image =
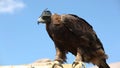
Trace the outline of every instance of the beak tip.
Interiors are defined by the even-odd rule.
[[[38,26],[40,22],[40,18],[38,18],[37,22]]]
[[[39,22],[36,23],[39,25]]]

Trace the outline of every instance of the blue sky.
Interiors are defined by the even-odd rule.
[[[47,34],[45,27],[43,24],[37,25],[37,20],[43,10],[47,8],[53,13],[64,14],[75,14],[83,18],[91,24],[96,32],[98,36],[102,42],[104,46],[105,50],[109,57],[110,58],[106,61],[109,63],[115,62],[119,62],[120,60],[120,53],[119,55],[120,46],[120,1],[118,0],[72,0],[26,0],[0,0],[0,65],[7,65],[22,64],[26,64],[34,62],[36,60],[44,58],[49,58],[52,60],[54,59],[55,53],[55,49],[54,44]],[[68,58],[68,63],[72,63],[74,61],[74,57],[73,55],[69,53],[67,56]]]

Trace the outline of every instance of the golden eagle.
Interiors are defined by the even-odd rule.
[[[54,61],[56,61],[62,64],[62,63],[66,62],[66,54],[69,52],[73,54],[76,58],[73,64],[74,65],[73,68],[78,64],[80,63],[78,62],[85,62],[90,63],[90,62],[94,64],[95,65],[96,65],[100,68],[110,68],[106,62],[107,56],[105,53],[103,46],[100,40],[97,36],[94,30],[93,29],[93,28],[88,22],[81,18],[76,15],[72,14],[65,14],[61,15],[55,14],[51,15],[53,14],[48,10],[44,10],[38,20],[38,23],[45,23],[46,25],[46,29],[50,37],[53,41],[55,45],[56,51],[56,56]]]

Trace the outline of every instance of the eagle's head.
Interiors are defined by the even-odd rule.
[[[41,23],[49,23],[51,20],[51,16],[52,14],[49,10],[45,9],[42,13],[40,17],[38,19],[38,24]]]

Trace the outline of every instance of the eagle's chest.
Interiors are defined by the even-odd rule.
[[[59,42],[72,42],[74,39],[75,41],[74,36],[63,24],[60,25],[51,25],[49,28],[51,32],[51,35],[53,39]]]

